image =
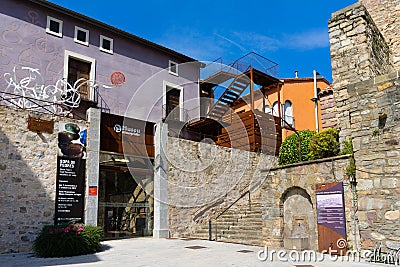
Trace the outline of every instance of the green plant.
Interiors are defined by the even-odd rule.
[[[295,163],[300,161],[299,154],[299,137],[300,139],[300,145],[301,161],[305,161],[309,160],[309,147],[311,138],[315,135],[315,131],[306,130],[302,130],[287,137],[283,142],[279,150],[278,161],[280,165]]]
[[[103,235],[103,231],[101,227],[90,226],[86,226],[82,224],[71,222],[72,223],[57,225],[58,226],[50,225],[44,226],[41,232],[34,242],[33,249],[36,255],[40,257],[66,257],[87,254],[94,253],[102,250],[100,242]]]
[[[310,159],[318,159],[335,156],[339,154],[340,149],[339,136],[338,131],[335,129],[329,128],[315,135],[314,135],[310,142]]]
[[[345,170],[345,174],[349,177],[355,177],[356,171],[356,167],[354,157],[351,157],[350,160],[349,164],[346,168]]]
[[[380,133],[379,129],[374,129],[372,132],[372,136],[374,137],[379,135]]]
[[[340,155],[342,155],[353,154],[354,152],[353,151],[353,147],[352,140],[351,138],[348,140],[344,140],[342,144],[342,149],[340,153]]]

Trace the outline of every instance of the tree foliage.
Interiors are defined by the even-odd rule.
[[[314,135],[310,143],[310,159],[312,160],[330,157],[338,155],[340,151],[339,134],[336,129],[329,128]]]
[[[278,161],[280,165],[284,165],[293,163],[300,162],[299,153],[299,137],[300,139],[300,143],[301,161],[305,161],[309,160],[310,152],[309,147],[311,138],[315,135],[315,131],[306,130],[302,130],[287,137],[283,142],[279,150]]]

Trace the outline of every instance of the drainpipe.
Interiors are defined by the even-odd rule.
[[[312,100],[314,103],[315,107],[315,118],[316,128],[316,132],[319,132],[319,123],[318,106],[318,96],[317,79],[317,75],[319,75],[319,73],[315,70],[313,70],[314,86],[314,96]]]

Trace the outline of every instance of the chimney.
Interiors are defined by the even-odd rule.
[[[296,78],[298,78],[298,71],[296,70],[294,71],[295,77]]]

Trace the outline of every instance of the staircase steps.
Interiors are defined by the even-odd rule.
[[[233,80],[220,97],[216,102],[209,112],[207,116],[212,119],[217,120],[221,120],[228,110],[231,105],[235,102],[249,85],[249,78],[245,75],[238,75],[233,78]]]

